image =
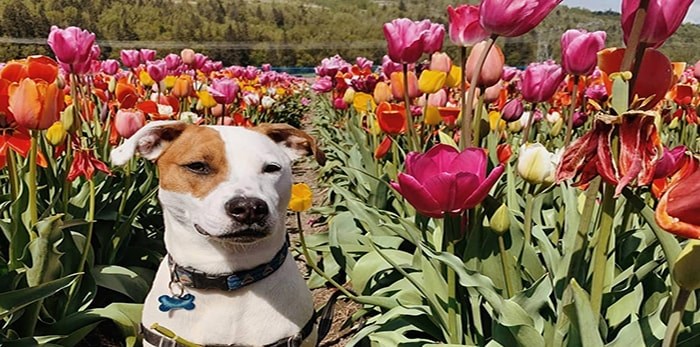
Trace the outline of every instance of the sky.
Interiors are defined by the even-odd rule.
[[[580,7],[592,10],[612,10],[620,13],[620,8],[621,0],[564,0],[562,4],[572,7]],[[688,22],[698,24],[700,24],[700,3],[694,3],[691,6],[685,19],[684,22]]]

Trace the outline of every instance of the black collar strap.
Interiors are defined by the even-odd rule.
[[[171,281],[178,282],[187,287],[198,289],[218,289],[228,291],[232,291],[254,283],[265,278],[273,273],[281,267],[285,260],[288,252],[289,242],[288,237],[284,244],[270,262],[255,267],[255,268],[222,275],[211,275],[190,267],[182,266],[175,263],[170,255],[168,255],[168,263],[170,268]]]

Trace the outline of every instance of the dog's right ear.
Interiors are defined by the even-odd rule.
[[[126,163],[137,153],[149,160],[156,160],[173,140],[175,140],[189,125],[183,122],[177,121],[154,121],[147,124],[128,139],[120,146],[112,150],[110,157],[113,165],[122,165]]]

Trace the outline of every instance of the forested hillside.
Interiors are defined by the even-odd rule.
[[[436,22],[447,23],[446,7],[466,2],[442,0],[401,0],[397,1],[343,0],[282,1],[268,0],[207,0],[185,1],[151,0],[0,0],[0,59],[5,60],[35,54],[49,54],[45,41],[51,25],[66,26],[75,25],[96,33],[104,56],[117,57],[119,49],[147,47],[158,49],[161,53],[175,51],[189,46],[227,64],[257,65],[265,61],[278,66],[314,66],[324,57],[338,53],[349,59],[356,56],[365,56],[377,61],[387,50],[381,29],[382,24],[394,18],[430,19]],[[619,14],[612,12],[601,13],[562,6],[551,14],[543,24],[527,35],[513,40],[499,39],[510,65],[522,65],[526,62],[559,57],[559,36],[568,28],[583,28],[589,30],[604,30],[608,32],[608,46],[620,45]],[[700,25],[684,25],[662,48],[673,60],[693,62],[700,58],[700,49],[696,41],[700,35]],[[456,48],[447,42],[447,51],[456,52]]]

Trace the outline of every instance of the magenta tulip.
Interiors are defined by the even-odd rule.
[[[655,48],[660,46],[678,29],[686,15],[693,0],[649,0],[647,8],[647,12],[642,29],[640,37],[640,42],[644,43],[648,46]],[[624,42],[627,44],[632,28],[635,16],[640,4],[640,0],[622,0],[621,18]]]
[[[138,50],[121,50],[120,53],[120,58],[122,62],[123,65],[128,68],[133,68],[131,69],[138,67],[140,63],[140,54]]]
[[[389,79],[392,73],[397,72],[401,72],[402,70],[402,65],[393,61],[388,55],[384,55],[382,59],[382,72],[385,77],[385,78]],[[413,67],[409,65],[409,70],[413,70]]]
[[[521,71],[518,68],[509,66],[504,66],[501,76],[501,79],[506,82],[509,82],[520,75]]]
[[[566,31],[561,38],[562,67],[567,74],[586,76],[593,72],[597,63],[597,52],[605,48],[606,33],[603,31],[598,31],[590,33],[583,30],[572,29]]]
[[[520,99],[512,99],[505,104],[501,113],[501,118],[507,122],[512,122],[520,119],[524,111],[524,105]]]
[[[117,60],[111,59],[107,59],[101,63],[101,68],[104,73],[108,75],[115,75],[119,70],[119,63]]]
[[[135,109],[131,110],[121,109],[115,114],[115,122],[114,122],[117,133],[121,136],[125,138],[129,138],[145,125],[145,116],[143,112]]]
[[[558,65],[552,62],[546,62],[544,63],[531,63],[525,70],[522,77],[521,90],[524,100],[534,103],[547,101],[552,97],[561,83],[564,79],[565,75],[562,68]]]
[[[454,8],[448,5],[449,27],[449,36],[451,41],[456,44],[462,46],[471,46],[489,37],[489,33],[481,26],[480,22],[479,7],[475,5],[461,5]]]
[[[312,90],[317,93],[323,93],[330,92],[333,88],[333,80],[328,76],[324,76],[319,78],[315,81],[315,82],[311,87]]]
[[[398,182],[390,183],[419,213],[436,218],[442,218],[446,214],[456,214],[476,206],[487,196],[504,171],[503,165],[499,165],[486,177],[488,159],[485,150],[481,148],[467,148],[461,153],[454,147],[444,144],[438,144],[423,154],[412,152],[406,156],[405,165],[405,172],[398,174]]]
[[[91,60],[92,54],[92,49],[95,42],[95,34],[88,31],[72,26],[65,29],[61,29],[55,26],[52,26],[47,40],[48,44],[54,52],[57,61],[64,64],[71,66],[78,64],[86,64]]]
[[[334,78],[338,72],[345,67],[351,65],[338,55],[333,56],[322,59],[321,64],[315,68],[315,72],[319,77],[328,76]]]
[[[442,24],[432,23],[429,22],[429,26],[426,31],[424,39],[424,53],[429,54],[429,55],[442,50],[443,42],[444,44],[445,29]]]
[[[141,49],[139,52],[141,62],[144,63],[149,62],[155,60],[156,55],[156,51],[151,49]]]
[[[182,58],[178,55],[173,53],[169,53],[164,59],[165,63],[166,61],[167,69],[171,71],[172,71],[178,68],[182,63]]]
[[[666,178],[676,172],[680,167],[683,163],[683,157],[685,156],[687,149],[685,145],[679,145],[670,150],[664,146],[664,148],[662,156],[657,163],[654,169],[654,179]]]
[[[409,64],[417,62],[423,53],[434,48],[436,37],[438,35],[430,30],[436,30],[429,20],[417,21],[413,21],[407,18],[393,19],[390,23],[385,23],[383,27],[384,36],[387,41],[389,57],[395,62],[405,64]],[[443,30],[443,37],[444,35],[444,27]]]
[[[493,34],[508,37],[514,37],[522,35],[528,32],[537,26],[562,0],[482,0],[480,7],[480,23],[485,30]]]
[[[216,102],[224,105],[233,103],[237,97],[240,90],[240,88],[237,82],[233,80],[229,79],[218,79],[213,81],[211,86],[208,89],[208,91]]]
[[[163,80],[167,75],[167,63],[163,60],[156,60],[158,61],[147,62],[146,66],[146,70],[151,78],[157,83]]]
[[[192,65],[193,69],[200,69],[204,66],[206,62],[210,60],[207,56],[200,53],[195,53],[194,58]]]

